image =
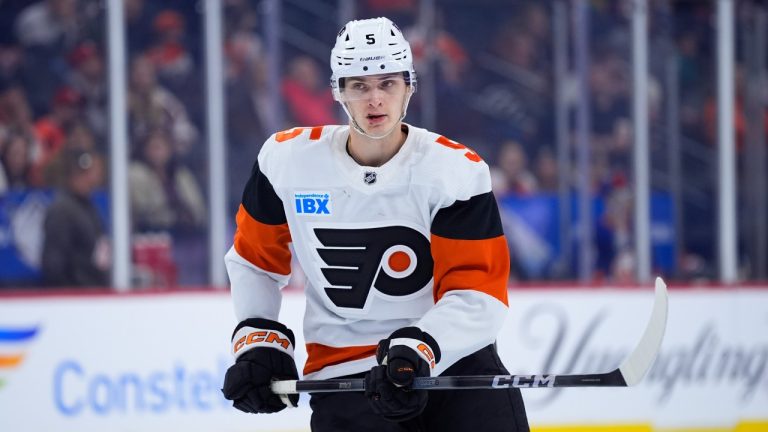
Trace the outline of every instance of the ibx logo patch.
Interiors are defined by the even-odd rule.
[[[296,213],[300,215],[330,215],[332,210],[331,205],[331,198],[329,193],[325,192],[306,192],[304,193],[295,193],[294,198]]]
[[[0,389],[5,385],[7,375],[22,364],[24,357],[24,352],[27,344],[35,338],[38,332],[38,327],[20,328],[16,328],[0,327]]]

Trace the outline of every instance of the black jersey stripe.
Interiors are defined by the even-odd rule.
[[[502,226],[496,201],[491,191],[474,196],[468,200],[458,201],[451,205],[438,211],[432,223],[431,232],[445,238],[467,240],[477,240],[497,237],[503,234]]]
[[[266,224],[275,225],[282,224],[287,222],[285,213],[282,202],[276,193],[270,181],[259,168],[258,162],[256,162],[252,170],[251,176],[246,185],[242,197],[242,205],[251,217],[260,222]]]

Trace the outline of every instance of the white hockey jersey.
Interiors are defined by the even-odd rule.
[[[400,151],[381,167],[359,166],[346,151],[349,126],[296,128],[273,135],[265,142],[246,188],[238,214],[234,245],[225,256],[238,320],[254,317],[278,320],[282,289],[290,279],[290,242],[306,275],[306,309],[303,328],[308,357],[303,373],[307,378],[322,379],[368,371],[375,363],[376,344],[398,328],[415,325],[432,336],[438,343],[443,357],[432,372],[435,376],[463,357],[495,341],[507,311],[507,280],[509,272],[509,255],[493,194],[487,164],[469,148],[426,130],[407,125],[409,134]]]

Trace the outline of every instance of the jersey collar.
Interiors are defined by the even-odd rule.
[[[410,125],[403,123],[409,130],[406,140],[394,156],[384,164],[378,167],[363,166],[357,163],[347,152],[346,145],[350,133],[349,126],[342,127],[333,139],[334,157],[340,170],[352,186],[362,191],[376,191],[385,186],[407,181],[405,177],[408,172],[402,169],[408,162],[408,158],[415,146],[414,142],[416,138],[415,128]]]

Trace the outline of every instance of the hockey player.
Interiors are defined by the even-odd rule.
[[[349,116],[349,126],[298,127],[272,135],[263,146],[245,189],[237,216],[237,231],[226,261],[238,324],[232,338],[235,363],[226,373],[223,392],[243,412],[270,413],[298,403],[298,395],[278,397],[268,387],[273,379],[298,379],[293,356],[295,340],[292,330],[279,322],[280,290],[290,280],[290,242],[307,277],[304,333],[308,358],[302,373],[308,379],[364,377],[367,391],[312,394],[312,431],[393,431],[416,430],[445,431],[528,431],[528,423],[519,389],[426,392],[409,388],[416,376],[508,374],[493,345],[507,312],[508,252],[491,186],[488,166],[474,151],[450,139],[402,122],[417,84],[410,47],[397,26],[385,18],[350,21],[339,33],[331,57],[333,95]]]

